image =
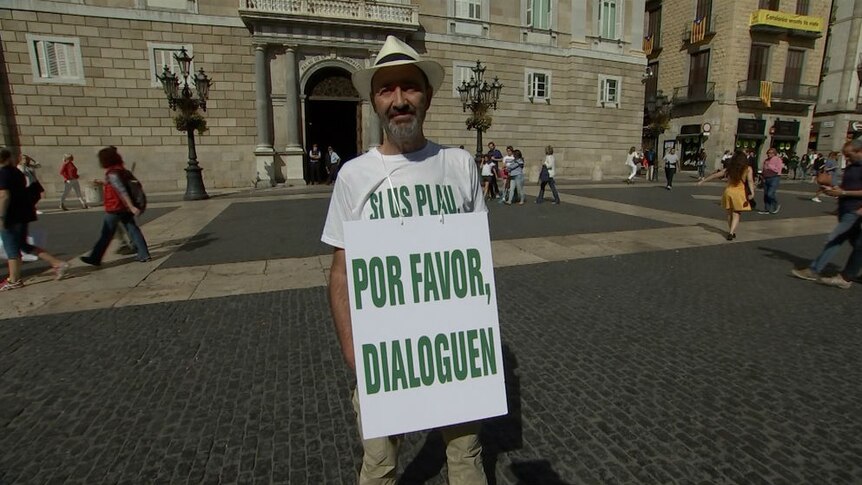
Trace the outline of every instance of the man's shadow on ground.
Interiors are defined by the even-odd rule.
[[[482,459],[489,485],[497,485],[496,469],[500,454],[523,448],[521,404],[521,387],[516,371],[518,365],[516,356],[507,345],[503,344],[502,348],[504,372],[509,413],[505,415],[483,421],[480,436],[483,447]],[[417,455],[407,466],[397,484],[402,485],[416,485],[423,484],[439,475],[446,462],[445,446],[441,434],[437,431],[429,432],[422,447]],[[511,467],[513,475],[518,478],[518,483],[525,485],[541,484],[554,485],[565,485],[546,460],[531,461],[514,463]]]

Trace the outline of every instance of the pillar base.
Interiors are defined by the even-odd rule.
[[[288,181],[292,180],[297,181],[304,180],[303,164],[304,160],[304,156],[303,149],[298,146],[293,147],[287,147],[282,158],[284,162],[284,176]]]
[[[271,187],[275,186],[275,153],[272,148],[259,147],[255,150],[256,168],[256,173],[253,179],[254,187],[257,188]]]

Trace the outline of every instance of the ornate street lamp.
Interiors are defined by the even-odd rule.
[[[657,142],[660,135],[665,132],[671,116],[672,105],[669,101],[668,97],[664,95],[662,90],[657,90],[655,95],[648,98],[646,102],[646,108],[649,119],[649,123],[648,128],[654,139],[653,148],[657,151]]]
[[[485,67],[477,60],[476,66],[470,69],[473,73],[469,81],[465,81],[457,88],[464,113],[470,108],[471,116],[466,119],[467,130],[475,129],[477,133],[477,145],[476,156],[480,156],[483,150],[482,134],[490,128],[493,119],[488,115],[489,108],[496,110],[501,90],[503,86],[496,76],[491,84],[484,80]]]
[[[201,69],[196,73],[190,71],[193,57],[189,56],[187,50],[183,47],[179,53],[175,53],[174,57],[178,64],[182,78],[182,85],[178,75],[171,72],[168,66],[164,66],[163,73],[156,78],[161,82],[171,109],[179,112],[175,118],[176,128],[187,133],[188,145],[188,165],[185,169],[187,176],[187,184],[184,200],[200,200],[209,198],[204,186],[202,175],[197,159],[194,136],[196,130],[200,135],[207,130],[206,120],[198,110],[206,111],[206,105],[212,80]]]

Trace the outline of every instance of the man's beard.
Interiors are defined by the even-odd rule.
[[[411,106],[406,109],[393,109],[378,115],[382,126],[387,135],[388,139],[394,142],[399,143],[409,142],[417,140],[422,134],[422,126],[424,122],[425,112],[424,108],[415,108]],[[397,122],[389,117],[398,113],[406,113],[413,114],[413,119],[409,122]]]

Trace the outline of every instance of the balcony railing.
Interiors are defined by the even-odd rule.
[[[816,103],[818,98],[819,90],[818,86],[798,84],[786,84],[782,82],[772,82],[771,99],[775,101],[797,101],[809,104]],[[761,80],[745,80],[738,83],[737,98],[760,98],[761,92]]]
[[[319,19],[352,20],[381,23],[419,25],[417,6],[405,5],[365,0],[239,0],[240,12],[257,13],[268,13]]]
[[[708,82],[706,83],[688,85],[674,88],[673,97],[673,103],[677,105],[715,101],[715,82]]]

